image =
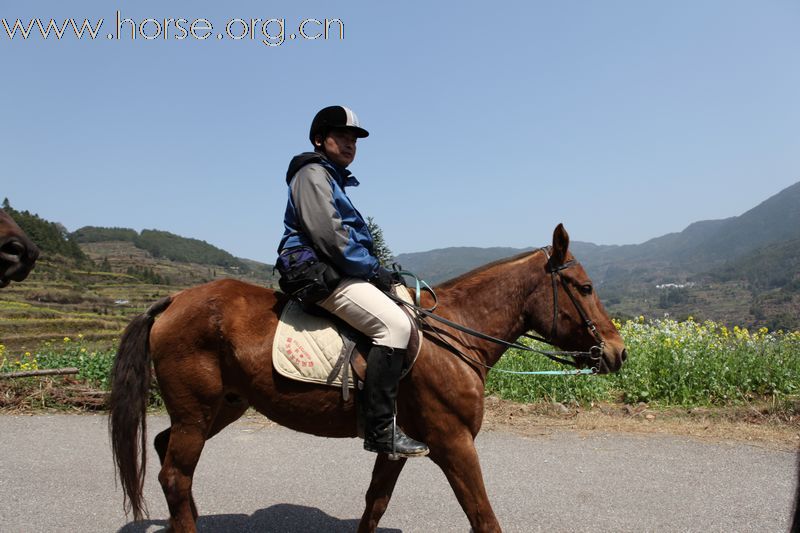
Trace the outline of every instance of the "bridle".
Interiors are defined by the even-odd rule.
[[[553,339],[557,338],[558,310],[558,287],[559,281],[576,309],[582,321],[597,342],[589,351],[544,351],[514,342],[510,342],[487,335],[451,321],[433,313],[439,303],[434,291],[427,283],[411,272],[396,268],[397,275],[414,277],[416,284],[415,304],[410,304],[390,293],[387,293],[393,300],[410,308],[417,313],[424,330],[433,333],[455,353],[477,365],[488,368],[492,368],[464,354],[441,336],[438,329],[430,325],[425,319],[430,318],[475,337],[511,348],[543,355],[554,361],[578,368],[581,364],[581,358],[587,358],[591,363],[592,372],[599,372],[605,344],[595,325],[572,292],[571,288],[561,272],[577,264],[574,259],[558,265],[553,265],[552,257],[547,247],[539,248],[547,259],[546,271],[551,275],[553,294],[553,319],[551,333],[547,338],[524,333],[523,336],[554,346]],[[430,293],[434,300],[434,305],[428,309],[420,305],[421,294],[423,290]]]
[[[550,336],[546,338],[523,333],[523,336],[555,346],[553,341],[557,336],[558,314],[558,280],[561,284],[579,315],[583,323],[597,342],[596,346],[591,347],[589,352],[562,352],[569,354],[579,354],[587,357],[598,366],[601,360],[605,344],[594,323],[588,316],[584,309],[573,293],[569,283],[560,273],[578,263],[573,259],[559,265],[553,265],[552,257],[548,249],[543,247],[539,249],[544,253],[547,260],[546,271],[551,275],[553,294],[553,318]]]

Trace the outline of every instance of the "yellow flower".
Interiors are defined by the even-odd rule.
[[[63,340],[64,343],[68,343],[72,340],[68,337],[64,337]]]

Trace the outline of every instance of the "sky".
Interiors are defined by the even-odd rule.
[[[0,6],[0,97],[0,197],[9,197],[12,206],[64,224],[71,231],[87,225],[158,229],[210,242],[238,256],[273,263],[287,197],[285,174],[291,156],[310,149],[308,127],[319,108],[340,103],[354,109],[370,136],[359,141],[357,158],[350,168],[362,184],[347,191],[362,214],[374,217],[395,254],[452,246],[538,246],[550,243],[553,227],[563,221],[573,240],[603,244],[633,244],[683,229],[694,221],[737,216],[800,179],[800,2],[715,0],[661,2],[636,0],[480,2],[244,1],[119,1],[15,2]],[[69,33],[43,40],[36,25],[27,39],[7,36],[18,18],[25,26],[37,16],[46,28],[49,19],[103,22],[96,39]],[[304,20],[336,19],[327,38],[303,39],[297,29]],[[321,26],[312,20],[303,27],[306,37],[319,36]],[[117,38],[117,12],[124,25]],[[195,37],[187,31],[196,20]]]

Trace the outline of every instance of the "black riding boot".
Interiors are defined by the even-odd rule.
[[[391,456],[411,457],[427,455],[429,451],[426,445],[407,436],[395,423],[395,405],[400,377],[406,350],[377,345],[372,347],[368,355],[366,377],[364,386],[365,410],[365,429],[364,448],[369,451],[388,454]]]

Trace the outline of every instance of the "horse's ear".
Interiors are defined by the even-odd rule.
[[[552,255],[556,265],[562,264],[565,260],[569,244],[569,236],[563,225],[560,223],[555,229],[553,235]]]

